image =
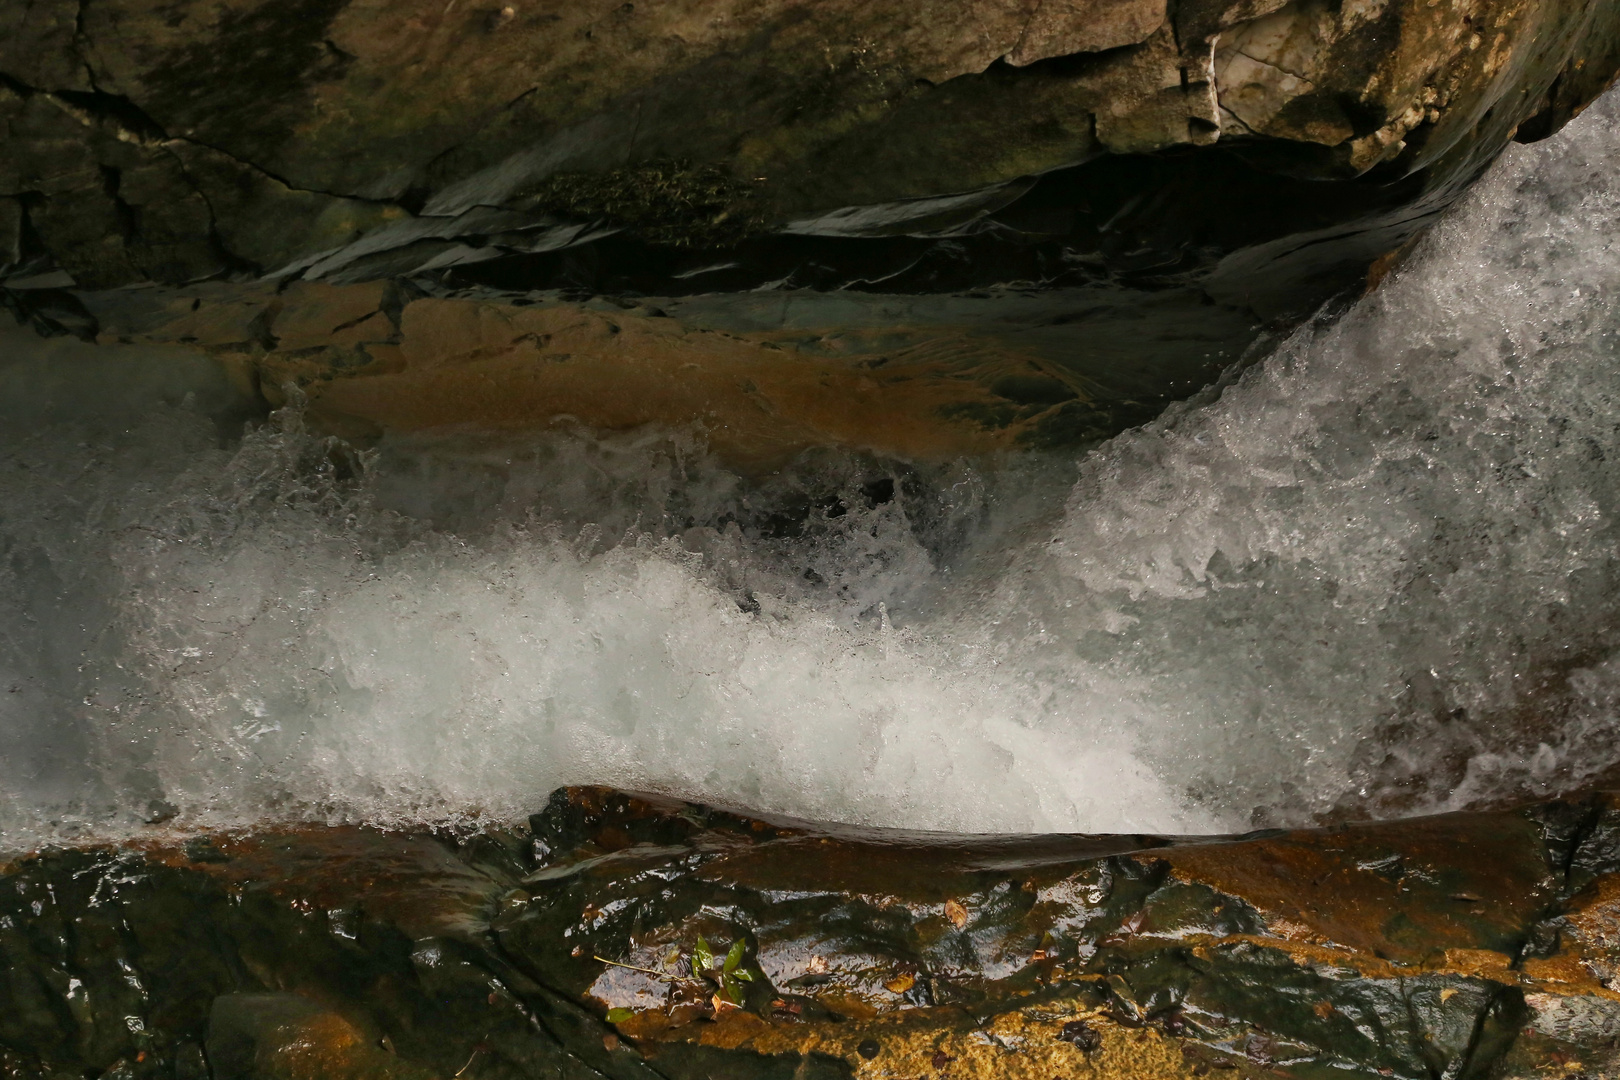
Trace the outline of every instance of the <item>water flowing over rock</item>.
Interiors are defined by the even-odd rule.
[[[169,812],[190,827],[222,829],[285,816],[409,826],[526,814],[536,789],[608,781],[814,819],[954,830],[1214,832],[1507,805],[1614,782],[1620,750],[1614,295],[1620,285],[1620,98],[1607,97],[1554,138],[1513,148],[1373,293],[1297,332],[1268,357],[1100,446],[1096,382],[1026,354],[1016,364],[921,349],[884,311],[841,294],[754,297],[766,310],[876,313],[792,336],[706,322],[708,301],[656,309],[644,299],[433,294],[407,282],[22,290],[25,317],[103,342],[0,333],[0,833],[12,848],[136,832]]]
[[[1620,72],[1620,4],[1607,0],[0,0],[0,303],[18,325],[0,332],[0,858],[0,1080],[591,1080],[1325,1077],[1481,1080],[1620,1076],[1620,552],[1620,303],[1620,95],[1576,118]]]

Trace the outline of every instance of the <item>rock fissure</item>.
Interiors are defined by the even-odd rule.
[[[1240,55],[1259,65],[1273,69],[1298,80],[1305,86],[1311,89],[1315,89],[1315,84],[1311,78],[1301,72],[1292,70],[1272,60],[1268,60],[1254,55],[1239,47],[1232,50],[1236,55]]]
[[[1544,1061],[1577,1059],[1606,1076],[1606,1032],[1620,1009],[1578,966],[1502,977],[1499,925],[1544,887],[1533,810],[1159,846],[1148,859],[1102,854],[1091,840],[1055,838],[884,839],[579,788],[525,831],[448,841],[344,829],[230,837],[120,854],[53,853],[8,867],[0,953],[14,973],[50,964],[58,978],[48,1064],[111,1063],[137,1043],[165,1063],[203,1033],[221,1052],[229,1008],[340,1009],[350,1030],[393,1033],[389,1060],[456,1070],[474,1053],[494,1061],[573,1060],[585,1075],[616,1077],[775,1076],[810,1067],[910,1075],[942,1059],[997,1077],[1016,1060],[1058,1076],[1092,1064],[1111,1076],[1164,1080],[1222,1063],[1244,1077],[1269,1075],[1458,1080],[1533,1076]],[[682,990],[592,958],[622,956],[634,965],[691,963],[701,934],[716,948],[737,939],[754,980],[739,1009],[717,1008],[708,987]],[[1389,960],[1334,962],[1305,946],[1287,905],[1309,901],[1305,919]],[[70,972],[97,1008],[143,1019],[139,1037],[120,1021],[87,1042],[61,990]],[[86,930],[62,936],[60,961],[22,944],[13,929],[56,921]],[[1590,935],[1560,945],[1561,956],[1607,965],[1616,939]],[[187,966],[151,962],[199,918],[217,933],[183,935]],[[249,1025],[266,1052],[314,1031]],[[1474,957],[1478,969],[1420,962],[1443,944],[1448,958]],[[17,1008],[0,1013],[0,1039],[16,1047],[15,1020]],[[1616,804],[1605,799],[1601,835],[1620,835]],[[379,995],[367,973],[409,975]],[[1620,849],[1603,840],[1590,852],[1611,861]],[[1308,880],[1314,891],[1289,897],[1285,883]],[[1458,888],[1476,889],[1468,909],[1457,909]],[[1601,895],[1613,890],[1613,869],[1599,874]],[[1468,861],[1488,849],[1492,866]]]
[[[1161,106],[1151,102],[1161,99],[1163,92],[1178,86],[1181,98],[1191,95],[1201,103],[1210,85],[1216,85],[1215,96],[1225,95],[1229,89],[1224,81],[1194,77],[1194,66],[1202,73],[1203,57],[1189,62],[1182,22],[1199,22],[1198,12],[1189,12],[1187,3],[1177,3],[1172,11],[1167,9],[1156,15],[1158,21],[1168,26],[1161,45],[1152,44],[1156,39],[1143,37],[1138,44],[1120,45],[1106,52],[1071,51],[1060,55],[1056,64],[1048,64],[1048,57],[1018,57],[1031,62],[1024,67],[999,69],[993,63],[976,74],[959,71],[944,79],[930,78],[932,88],[925,96],[882,94],[883,108],[873,111],[873,106],[861,105],[858,115],[883,124],[890,123],[881,117],[916,114],[918,122],[947,107],[954,123],[963,126],[964,136],[975,121],[975,110],[991,103],[995,95],[1034,95],[1030,102],[1038,114],[1057,106],[1063,100],[1073,103],[1062,107],[1073,110],[1073,117],[1053,118],[1057,123],[1044,128],[1056,135],[1064,130],[1072,133],[1060,137],[1074,140],[1074,144],[1049,160],[1021,162],[1000,176],[941,178],[911,190],[912,197],[945,190],[969,190],[1020,175],[1039,175],[1066,162],[1080,160],[1097,152],[1099,139],[1106,150],[1115,151],[1194,144],[1214,139],[1228,113],[1244,118],[1242,127],[1232,128],[1240,135],[1252,129],[1271,137],[1294,137],[1278,131],[1269,119],[1256,128],[1256,117],[1226,101],[1217,106],[1212,99],[1209,117],[1187,114],[1188,105],[1178,104],[1162,114]],[[182,137],[262,176],[289,194],[295,193],[362,201],[386,209],[430,203],[434,191],[443,190],[447,182],[455,182],[460,161],[486,154],[476,148],[492,140],[509,139],[517,135],[514,126],[530,123],[529,114],[553,108],[537,91],[541,84],[529,79],[526,85],[512,86],[493,111],[506,118],[492,126],[485,120],[478,120],[470,133],[457,131],[446,141],[434,146],[430,157],[419,164],[411,177],[395,169],[401,179],[383,184],[379,178],[356,183],[309,183],[312,172],[304,167],[288,168],[280,150],[263,154],[245,153],[236,145],[187,128],[168,125],[176,137]],[[128,101],[150,98],[153,91],[139,89],[153,78],[171,79],[179,77],[167,67],[177,57],[210,50],[204,42],[208,33],[234,35],[265,23],[270,16],[256,7],[217,25],[203,21],[194,25],[176,20],[171,28],[151,27],[124,14],[120,6],[125,0],[111,0],[105,8],[97,4],[93,10],[81,2],[74,7],[69,45],[77,50],[87,47],[91,38],[101,34],[101,24],[116,17],[121,19],[118,41],[97,39],[96,47],[107,54],[88,64],[92,93],[102,93],[116,84]],[[310,48],[335,61],[328,63],[311,53],[310,68],[296,76],[309,81],[303,91],[323,100],[338,100],[348,93],[350,80],[364,78],[376,86],[380,71],[387,68],[389,55],[368,47],[369,39],[359,33],[361,16],[340,0],[323,0],[318,6],[320,36],[310,38]],[[701,83],[674,78],[662,86],[651,83],[626,84],[627,93],[612,99],[627,103],[616,120],[610,113],[595,113],[601,122],[603,161],[618,167],[634,163],[637,157],[668,155],[668,126],[672,114],[665,98],[670,94],[701,90]],[[779,167],[769,163],[770,155],[782,153],[796,135],[800,121],[789,119],[785,127],[781,115],[740,115],[731,145],[751,148],[744,157],[727,166],[740,175],[767,176],[767,196],[762,205],[781,208],[783,195],[777,189],[784,183],[800,184],[809,174],[800,168]],[[744,33],[736,47],[744,51],[781,47],[781,35],[822,34],[820,16],[778,26],[764,37],[750,38]],[[256,203],[257,196],[238,206],[211,196],[217,230],[228,246],[244,228],[240,215],[255,212],[248,208]],[[896,146],[912,136],[899,128],[875,142],[870,151],[860,150],[861,175],[867,178],[899,174],[880,166],[874,152],[881,158],[886,146]],[[1014,52],[1028,44],[1030,39],[1045,22],[1058,16],[1051,0],[1042,0],[1022,16],[1015,37]],[[495,35],[491,42],[517,41],[513,34],[546,34],[545,23],[531,23],[519,17],[479,31]],[[618,41],[616,35],[631,32],[631,27],[643,27],[643,12],[608,20],[598,27],[598,42]],[[1246,46],[1241,50],[1246,62],[1257,61],[1296,79],[1305,79],[1302,68]],[[682,27],[672,40],[681,41],[689,59],[680,62],[687,67],[702,58],[703,38]],[[158,50],[152,53],[151,72],[131,67],[124,52],[139,42],[148,42]],[[902,50],[882,63],[896,63],[902,71],[908,50],[924,47],[910,38],[900,38],[892,48]],[[1331,32],[1319,42],[1319,48],[1336,49],[1341,37],[1355,28],[1347,26]],[[855,198],[822,198],[819,205],[869,205],[874,200]],[[571,123],[576,124],[590,118],[581,113],[570,122],[559,121],[550,128],[561,139]],[[817,80],[857,78],[855,67],[846,75],[837,67],[829,74],[816,74]],[[246,251],[230,248],[254,264],[269,266],[257,250]],[[345,143],[350,153],[364,153],[366,134],[361,132],[358,142],[352,139]],[[1346,54],[1351,66],[1339,65],[1334,69],[1349,74],[1367,61]],[[435,13],[431,25],[462,18],[452,10]],[[1122,136],[1122,122],[1134,129],[1146,123],[1140,134],[1148,141],[1139,143],[1137,135]],[[379,185],[396,187],[407,194],[387,197],[375,192]],[[1288,92],[1310,96],[1320,90],[1313,83]],[[559,143],[557,151],[565,157],[585,152],[586,146],[566,149]],[[318,115],[335,119],[346,115],[343,108],[330,108]],[[597,65],[593,70],[592,79],[608,79],[610,69]],[[880,11],[866,12],[861,18],[880,21],[889,17]],[[825,155],[832,143],[814,151],[808,144],[803,148],[829,162]],[[856,144],[849,141],[850,135],[829,136],[854,151]],[[688,115],[711,115],[721,122],[722,113],[701,110]],[[928,157],[911,151],[907,159],[916,164]],[[208,77],[202,68],[185,77],[192,80]],[[623,124],[622,140],[610,134],[614,125]],[[235,38],[215,44],[220,48],[235,48]],[[1163,73],[1156,73],[1154,66],[1162,62],[1156,49],[1163,49]],[[285,263],[296,262],[298,251],[289,249]],[[937,121],[929,118],[923,126],[931,132],[937,128]],[[584,158],[577,158],[585,173],[593,170]],[[150,134],[143,126],[126,122],[126,126]],[[883,34],[870,34],[871,41],[884,41]],[[844,122],[840,121],[826,130],[842,130]],[[1419,33],[1415,25],[1406,27],[1403,33]],[[1085,63],[1077,67],[1071,61],[1084,57]],[[1159,130],[1162,124],[1162,133],[1149,136],[1149,129]],[[288,77],[293,69],[275,69]],[[108,82],[107,72],[117,73],[113,82]],[[174,112],[174,108],[165,104],[165,116]],[[1249,26],[1254,20],[1240,20],[1238,25]],[[601,43],[587,48],[594,49],[611,47]],[[1221,34],[1232,33],[1232,27],[1222,27]],[[192,169],[190,174],[201,183],[202,178]],[[1441,16],[1424,14],[1422,19],[1435,19]],[[442,47],[448,47],[453,38],[445,38]],[[586,128],[578,128],[581,138],[586,137]],[[489,115],[488,110],[477,110],[480,117]],[[1370,147],[1363,155],[1382,151]],[[937,129],[943,135],[948,132],[948,126]],[[888,71],[880,64],[873,72]],[[1504,14],[1501,18],[1516,18],[1522,16]],[[711,78],[706,81],[716,86],[722,85]],[[271,103],[274,109],[282,108],[282,103]],[[256,58],[243,73],[250,73]],[[864,119],[856,121],[857,126],[870,122]],[[825,168],[818,166],[817,175],[825,173]],[[727,61],[713,60],[723,68]],[[763,225],[769,229],[769,213]],[[1353,13],[1343,16],[1354,22]],[[317,130],[311,136],[323,138]],[[1047,96],[1057,90],[1058,97]],[[324,250],[318,247],[306,251]],[[654,15],[655,20],[666,16]]]
[[[392,210],[405,208],[396,200],[363,196],[311,187],[299,186],[255,162],[241,158],[218,146],[190,137],[170,137],[169,142],[181,143],[218,154],[266,179],[272,180],[290,193],[313,195],[372,205]]]
[[[7,90],[19,96],[31,96],[38,91],[0,70],[0,89]]]
[[[1221,127],[1226,128],[1228,122],[1246,133],[1254,134],[1254,130],[1235,113],[1222,104],[1218,109],[1224,119]]]
[[[1520,1026],[1529,1015],[1522,990],[1514,986],[1500,986],[1489,998],[1477,1017],[1468,1041],[1453,1076],[1457,1080],[1486,1080],[1494,1074],[1511,1051]]]

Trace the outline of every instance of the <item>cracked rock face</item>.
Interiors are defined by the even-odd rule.
[[[205,347],[278,403],[290,380],[347,436],[440,423],[530,424],[565,410],[613,426],[747,416],[785,406],[792,421],[742,451],[757,462],[813,444],[872,445],[913,457],[1088,444],[1153,415],[1391,261],[1513,139],[1547,136],[1600,92],[1620,69],[1620,6],[1605,0],[719,0],[644,3],[523,0],[17,0],[0,6],[0,304],[44,331]],[[358,287],[472,305],[415,308],[466,332],[435,337],[451,355],[498,323],[511,330],[482,401],[398,324],[359,341],[337,314],[303,354],[271,326],[281,309],[322,304],[289,286]],[[595,301],[677,318],[589,349],[528,324],[568,318],[519,308]],[[564,378],[540,362],[580,351],[614,368],[633,343],[654,355],[631,395]],[[696,355],[756,390],[673,393],[666,367]],[[1007,401],[992,388],[1029,370],[1062,383],[1072,401]],[[777,359],[810,350],[828,391],[796,389]],[[945,368],[966,363],[979,386],[959,401]],[[261,320],[251,334],[222,331],[246,307]]]
[[[758,464],[807,446],[837,442],[918,457],[1087,444],[1155,414],[1367,274],[1439,213],[1510,139],[1546,136],[1593,98],[1620,68],[1620,7],[1603,0],[924,0],[693,0],[677,3],[451,0],[19,0],[0,6],[0,303],[44,332],[203,347],[277,404],[292,382],[334,432],[361,438],[391,427],[542,422],[560,409],[611,427],[778,414],[787,420],[721,451]],[[638,332],[585,345],[550,325],[608,317],[553,309],[595,297],[633,311],[607,320]],[[440,361],[476,346],[495,324],[512,331],[485,364],[486,401]],[[417,299],[406,324],[393,315],[350,327],[344,289]],[[1063,401],[1005,399],[994,387],[1034,372],[1065,387]],[[707,388],[669,373],[688,363],[743,375]],[[637,349],[647,354],[632,394],[604,388]],[[807,384],[779,363],[786,350],[826,376]],[[324,327],[318,341],[282,331],[294,318]],[[562,376],[548,361],[577,354],[593,358]],[[129,294],[119,288],[141,282],[180,288]]]
[[[946,1077],[1141,1080],[1205,1076],[1428,1080],[1615,1075],[1620,1034],[1620,814],[1611,795],[1526,809],[1234,838],[912,836],[751,817],[600,788],[559,791],[526,827],[455,838],[314,827],[43,854],[0,868],[0,1067],[9,1078],[93,1075],[144,1080],[599,1076],[630,1080]]]
[[[274,271],[393,227],[417,234],[392,248],[469,236],[480,250],[510,233],[565,225],[576,235],[546,234],[546,250],[590,245],[577,227],[592,221],[686,246],[721,248],[776,231],[853,236],[956,233],[1020,196],[1028,178],[1113,156],[1218,146],[1262,154],[1264,170],[1323,179],[1425,177],[1419,194],[1450,191],[1518,132],[1545,135],[1593,96],[1620,66],[1620,13],[1603,0],[996,0],[871,3],[852,0],[694,0],[688,4],[469,0],[16,0],[0,14],[0,263],[47,257],[83,288]],[[444,245],[364,273],[441,270],[468,260]],[[515,213],[503,228],[457,219],[480,207]]]

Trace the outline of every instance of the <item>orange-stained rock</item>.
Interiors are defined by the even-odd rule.
[[[767,466],[813,445],[838,445],[928,460],[1011,449],[1028,424],[992,429],[961,414],[975,406],[995,407],[988,385],[1009,374],[1045,374],[1037,361],[962,342],[964,357],[940,361],[923,354],[842,361],[793,354],[765,340],[684,328],[671,321],[633,312],[610,315],[569,306],[522,308],[459,301],[418,300],[405,308],[401,327],[400,370],[319,384],[308,391],[316,418],[326,411],[363,418],[391,431],[463,425],[502,429],[539,427],[566,416],[598,429],[619,430],[654,424],[677,428],[697,425],[717,452],[734,461]]]
[[[293,281],[276,296],[265,331],[274,338],[276,351],[293,352],[310,349],[342,348],[393,340],[396,328],[382,310],[391,287],[387,282],[376,282],[345,286],[319,285]]]
[[[812,446],[838,446],[928,461],[1027,447],[1055,417],[1095,438],[1111,432],[1108,402],[1092,404],[1092,388],[1031,350],[961,327],[885,325],[868,329],[725,331],[688,325],[653,308],[553,302],[526,304],[410,296],[390,282],[342,286],[297,281],[278,291],[256,288],[237,295],[204,289],[107,313],[105,340],[187,344],[206,349],[231,369],[249,373],[271,405],[286,404],[288,385],[300,388],[312,424],[349,437],[450,428],[502,431],[538,430],[564,418],[604,431],[648,426],[698,430],[720,456],[743,468],[769,468]]]
[[[1165,860],[1177,876],[1238,897],[1261,912],[1276,936],[1286,941],[1326,945],[1398,963],[1500,967],[1525,926],[1534,921],[1556,895],[1558,884],[1548,869],[1536,826],[1519,814],[1475,813],[1414,820],[1398,825],[1297,833],[1240,844],[1178,847],[1153,856]],[[1482,943],[1499,950],[1493,958],[1474,955]]]
[[[457,837],[313,826],[193,838],[163,832],[132,848],[50,852],[0,868],[0,1030],[13,1074],[187,1068],[204,1059],[221,1075],[300,1080],[602,1074],[625,1080],[894,1080],[905,1077],[1148,1080],[1221,1074],[1249,1078],[1610,1077],[1620,1066],[1620,993],[1610,988],[1620,934],[1620,804],[1606,796],[1524,809],[1234,838],[937,836],[819,826],[589,788],[560,791],[528,825]]]

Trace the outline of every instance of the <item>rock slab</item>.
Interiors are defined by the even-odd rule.
[[[10,1077],[518,1077],[1068,1077],[1455,1077],[1614,1076],[1620,1051],[1620,800],[1610,795],[1501,812],[1230,838],[924,836],[808,825],[602,789],[560,790],[527,827],[453,837],[314,827],[39,854],[7,865],[0,894],[0,1065]]]

